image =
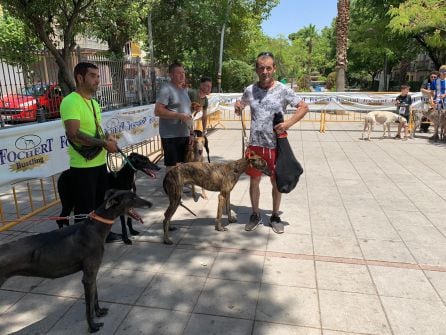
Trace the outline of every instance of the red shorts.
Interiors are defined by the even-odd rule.
[[[272,173],[271,178],[275,177],[274,176],[276,161],[276,150],[274,147],[273,149],[256,146],[249,146],[245,153],[245,157],[247,156],[248,150],[253,151],[261,157],[267,162],[267,166],[268,166]],[[262,172],[252,167],[248,167],[245,172],[246,172],[246,174],[252,177],[260,177],[262,174]]]

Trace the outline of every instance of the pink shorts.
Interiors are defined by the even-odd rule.
[[[253,151],[261,157],[266,161],[268,166],[272,173],[271,178],[274,178],[275,167],[276,161],[276,150],[274,147],[273,149],[256,146],[249,146],[245,153],[245,157],[246,157],[249,150]],[[248,167],[245,172],[246,172],[246,174],[252,177],[260,177],[262,174],[262,172],[252,167]]]

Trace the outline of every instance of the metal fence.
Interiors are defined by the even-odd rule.
[[[11,185],[11,190],[0,193],[0,232],[5,231],[21,223],[29,222],[31,224],[36,221],[47,221],[48,217],[39,218],[37,215],[60,203],[57,188],[57,181],[58,175],[54,175],[47,178],[24,181]],[[144,155],[150,158],[152,162],[157,163],[162,158],[161,139],[157,136],[139,143],[123,148],[124,153],[128,154],[134,152]],[[115,167],[120,167],[122,163],[122,156],[113,154],[108,158],[114,163],[110,164]]]
[[[36,121],[42,122],[48,119],[59,117],[59,107],[63,98],[61,89],[58,82],[58,74],[59,68],[52,55],[46,51],[36,56],[36,61],[28,66],[12,65],[8,64],[0,55],[0,126],[3,127],[7,124],[13,124]],[[156,92],[164,80],[160,75],[157,80],[155,69],[150,67],[138,58],[111,59],[105,56],[79,49],[72,53],[68,66],[72,69],[80,61],[88,61],[98,65],[100,74],[100,84],[95,96],[104,111],[116,109],[128,106],[142,105],[151,103],[155,100]]]

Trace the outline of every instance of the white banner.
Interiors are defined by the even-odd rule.
[[[331,111],[340,110],[364,112],[375,110],[381,110],[396,111],[395,99],[400,93],[375,93],[353,92],[296,92],[309,106],[310,111]],[[241,99],[242,93],[223,93],[219,94],[212,94],[209,99],[209,114],[218,110],[233,110],[233,105],[237,99]],[[413,102],[412,107],[415,109],[422,109],[423,105],[426,100],[421,93],[410,93]]]
[[[45,178],[58,173],[68,168],[67,141],[60,119],[48,122],[4,129],[0,130],[0,187],[19,181],[36,178]],[[154,116],[154,105],[146,105],[103,113],[102,123],[103,129],[117,136],[119,147],[123,147],[157,136],[159,132],[159,123],[158,118]],[[399,93],[330,92],[320,92],[316,93],[304,92],[298,93],[309,106],[311,111],[330,110],[366,111],[375,110],[387,110],[396,111],[395,98]],[[210,94],[208,114],[212,114],[218,110],[233,110],[233,103],[241,97],[241,93],[223,93],[219,94]],[[425,100],[420,93],[411,93],[414,109],[421,109]]]
[[[7,128],[0,130],[0,187],[23,180],[38,178],[45,178],[65,170],[70,166],[67,151],[68,144],[61,119],[43,123],[26,125],[18,127]],[[154,105],[146,105],[115,111],[107,112],[102,115],[102,125],[105,131],[112,133],[118,138],[118,145],[122,148],[131,144],[138,143],[158,135],[158,118],[154,116]]]

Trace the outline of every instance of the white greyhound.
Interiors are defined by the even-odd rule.
[[[367,129],[368,130],[367,139],[370,140],[370,134],[373,129],[375,122],[383,125],[383,139],[385,136],[385,132],[387,127],[388,137],[391,138],[390,131],[390,123],[400,123],[405,128],[407,124],[407,121],[404,116],[392,112],[386,111],[371,111],[365,116],[363,133],[362,134],[362,139],[364,139],[364,135]]]

